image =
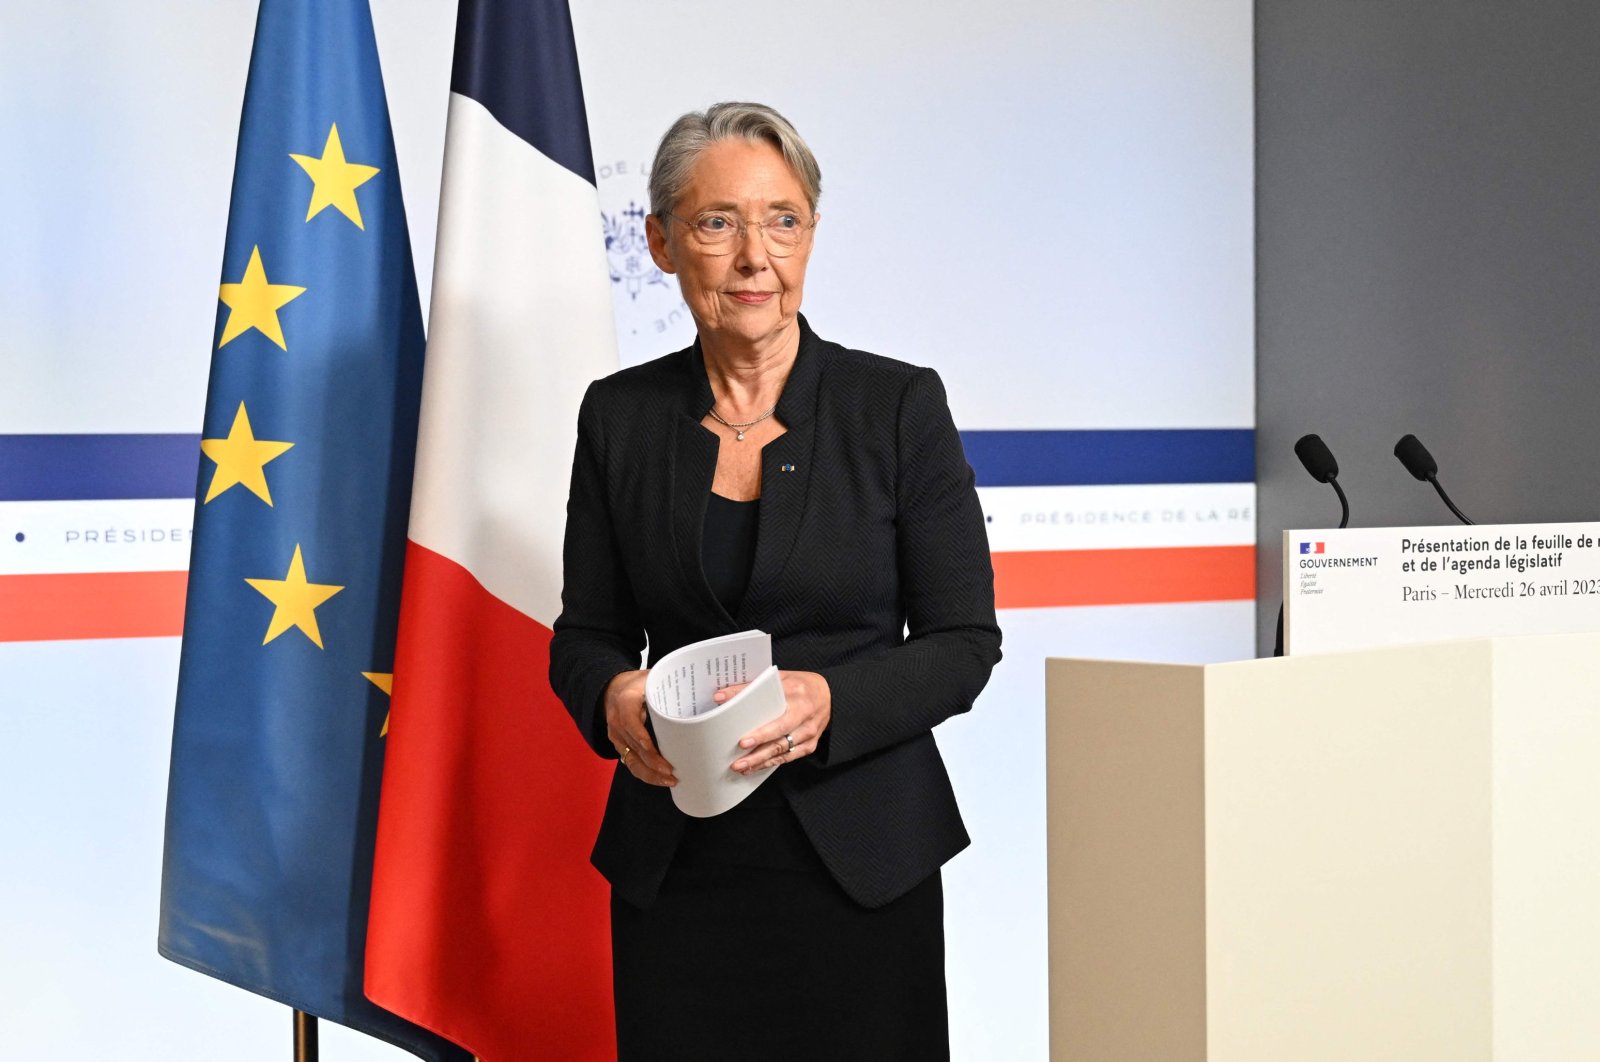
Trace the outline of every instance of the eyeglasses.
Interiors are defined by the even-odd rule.
[[[680,221],[687,227],[691,239],[700,250],[709,255],[728,255],[745,239],[748,228],[757,227],[762,234],[768,253],[775,257],[786,257],[793,254],[816,221],[805,221],[793,212],[778,212],[759,223],[747,222],[737,215],[726,211],[706,211],[690,219],[666,212],[664,216]]]

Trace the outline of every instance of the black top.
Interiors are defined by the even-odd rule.
[[[702,565],[708,583],[718,600],[730,615],[736,615],[748,585],[755,553],[760,500],[734,501],[713,492],[709,494],[703,529]]]
[[[698,344],[593,383],[580,408],[566,527],[562,608],[550,646],[550,681],[597,755],[617,758],[604,726],[604,688],[615,675],[638,667],[647,644],[651,662],[690,642],[753,628],[771,634],[773,663],[781,669],[819,672],[831,689],[832,719],[815,752],[777,770],[763,788],[778,786],[818,855],[848,895],[862,906],[880,907],[919,883],[969,842],[931,729],[970,707],[1001,653],[985,519],[941,383],[936,373],[817,338],[802,318],[800,347],[774,414],[788,430],[761,448],[759,536],[737,619],[726,611],[704,576],[702,538],[721,440],[700,423],[715,401]],[[650,907],[687,828],[666,787],[648,785],[618,766],[592,858],[617,895],[636,907]]]

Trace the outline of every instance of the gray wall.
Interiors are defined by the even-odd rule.
[[[1339,511],[1332,490],[1309,479],[1291,452],[1294,440],[1309,430],[1321,433],[1338,458],[1355,526],[1451,523],[1431,488],[1410,478],[1390,453],[1398,436],[1414,431],[1440,461],[1440,481],[1466,513],[1482,523],[1600,518],[1600,200],[1600,4],[1474,0],[1261,0],[1256,4],[1259,644],[1268,652],[1280,593],[1281,529],[1334,525]]]

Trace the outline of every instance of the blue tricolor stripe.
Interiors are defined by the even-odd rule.
[[[1254,431],[1249,429],[1131,429],[1123,430],[1002,430],[961,432],[979,486],[1104,485],[1252,482],[1254,478]],[[195,492],[199,436],[178,434],[130,435],[0,435],[0,501],[173,498],[191,498]]]
[[[565,3],[528,4],[501,0],[465,0],[459,5],[451,90],[478,102],[507,129],[542,153],[592,184],[596,183],[569,10]],[[573,91],[543,92],[528,90],[529,71],[536,71],[541,85],[572,86]]]
[[[195,494],[200,457],[198,434],[39,434],[35,435],[0,435],[0,501],[55,501],[78,500],[192,498]]]
[[[1252,482],[1254,478],[1254,431],[1250,429],[1134,429],[1126,430],[1014,430],[966,431],[961,433],[968,460],[975,470],[978,486],[1068,486]]]

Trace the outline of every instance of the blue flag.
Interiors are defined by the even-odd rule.
[[[362,1030],[428,1058],[466,1058],[458,1049],[368,1002],[361,990],[368,903],[425,338],[368,0],[263,0],[259,11],[238,146],[205,416],[168,797],[158,949],[167,958],[312,1014]]]

